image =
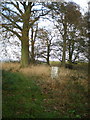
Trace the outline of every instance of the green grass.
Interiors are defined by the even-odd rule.
[[[50,65],[53,66],[60,66],[61,62],[59,61],[50,61]]]
[[[41,88],[35,84],[37,83],[34,81],[38,79],[38,77],[30,76],[32,77],[27,77],[19,73],[12,73],[7,71],[3,71],[3,105],[2,103],[3,111],[3,118],[56,118],[58,114],[53,111],[48,112],[48,108],[47,111],[44,105],[43,100],[44,98],[45,100],[45,96],[46,95],[42,94]]]
[[[81,84],[76,81],[78,80],[73,81],[73,79],[71,78],[68,83],[62,86],[63,85],[59,84],[57,85],[59,86],[54,89],[53,90],[51,84],[46,84],[48,83],[43,82],[42,77],[38,76],[26,76],[19,72],[12,72],[3,70],[2,72],[3,84],[3,91],[2,98],[3,96],[2,111],[3,111],[2,114],[3,118],[87,118],[88,110],[88,90],[84,88]]]

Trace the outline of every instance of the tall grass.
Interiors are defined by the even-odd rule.
[[[88,116],[88,86],[87,75],[86,66],[79,65],[72,70],[59,67],[59,75],[57,79],[51,79],[51,67],[46,65],[31,65],[27,67],[29,68],[20,68],[20,64],[18,63],[4,63],[2,64],[3,74],[3,117],[7,117],[30,118],[87,118]]]

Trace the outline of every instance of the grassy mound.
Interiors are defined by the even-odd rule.
[[[3,102],[2,106],[3,110],[3,118],[88,118],[88,88],[87,73],[84,68],[82,70],[80,66],[77,70],[72,70],[60,68],[59,75],[60,76],[56,79],[51,79],[50,74],[50,72],[51,68],[47,66],[30,66],[27,68],[22,68],[24,69],[19,68],[19,65],[11,64],[12,63],[8,64],[4,63],[2,68],[3,68],[2,74],[3,92],[2,96],[3,98]]]
[[[48,118],[55,117],[56,119],[57,115],[54,111],[48,112],[45,107],[44,104],[43,100],[45,99],[45,95],[43,94],[42,93],[41,89],[40,87],[36,85],[35,80],[39,79],[38,78],[33,76],[29,77],[27,77],[22,74],[18,73],[14,73],[6,71],[3,71],[3,106],[2,104],[3,112],[3,117],[8,118],[44,118],[42,117],[46,118],[46,117]]]

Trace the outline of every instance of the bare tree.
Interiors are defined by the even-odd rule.
[[[53,44],[52,41],[54,37],[51,32],[45,29],[39,29],[38,34],[38,36],[37,37],[39,42],[37,43],[39,43],[37,47],[39,50],[38,51],[38,55],[40,58],[44,58],[49,66],[50,62],[50,55],[52,48]]]
[[[53,5],[54,7],[53,11],[52,9],[53,14],[52,12],[52,17],[55,21],[55,25],[59,32],[59,33],[62,37],[61,36],[62,40],[63,40],[61,45],[63,49],[62,52],[62,66],[65,67],[66,56],[67,44],[68,36],[69,26],[73,25],[73,26],[75,25],[76,27],[79,21],[80,21],[81,15],[79,8],[80,7],[76,4],[72,2],[64,2],[62,3],[56,3]]]
[[[29,31],[30,29],[37,20],[39,20],[40,16],[43,16],[49,13],[49,9],[44,8],[43,3],[39,3],[25,2],[21,2],[17,1],[17,3],[15,0],[13,1],[11,0],[11,2],[1,2],[0,6],[2,7],[2,20],[3,18],[2,27],[3,27],[8,31],[12,32],[12,33],[18,37],[21,42],[21,63],[22,67],[24,67],[28,66],[29,62]],[[34,7],[38,5],[41,5],[41,9],[38,9]]]

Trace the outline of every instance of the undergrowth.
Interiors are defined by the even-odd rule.
[[[7,68],[3,67],[2,74],[2,84],[3,82],[2,96],[3,100],[2,105],[2,114],[3,118],[88,118],[89,109],[88,106],[88,89],[87,74],[83,69],[80,73],[79,68],[76,70],[72,70],[60,68],[59,78],[55,79],[51,79],[50,75],[50,69],[52,68],[45,66],[34,66],[23,69],[16,68],[15,66],[11,65],[11,69],[7,64]],[[47,70],[47,72],[45,71],[43,70]]]

